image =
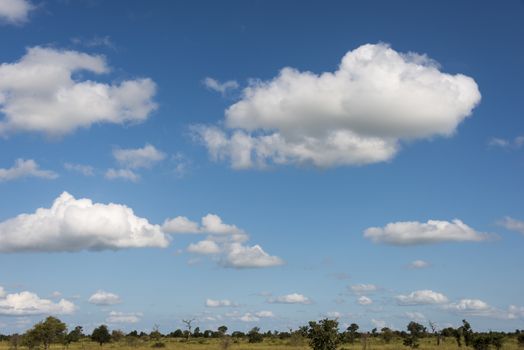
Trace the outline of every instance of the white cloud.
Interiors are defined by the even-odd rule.
[[[371,323],[374,324],[372,325],[378,329],[383,329],[381,328],[387,327],[387,325],[386,321],[378,319],[371,319]]]
[[[225,258],[222,262],[224,266],[236,268],[262,268],[282,265],[285,262],[280,258],[276,256],[272,256],[267,253],[258,245],[250,246],[246,246],[239,243],[232,243],[226,247],[227,251]]]
[[[0,293],[0,315],[9,316],[16,316],[39,315],[47,314],[60,315],[72,314],[76,310],[76,306],[68,300],[62,299],[57,302],[56,303],[50,300],[41,298],[36,294],[31,292],[25,291],[18,293],[12,293],[8,294],[4,291],[3,295]],[[1,288],[0,292],[4,290]]]
[[[0,287],[0,298],[1,298],[5,297],[7,293],[6,293],[5,289],[1,286]]]
[[[97,305],[112,305],[116,304],[121,303],[121,301],[120,297],[116,294],[108,292],[102,290],[98,290],[98,291],[89,297],[88,301],[89,303]]]
[[[50,208],[40,208],[31,214],[21,214],[13,218],[0,222],[0,252],[19,252],[26,251],[41,252],[64,251],[98,250],[149,247],[167,247],[169,243],[168,237],[161,230],[159,225],[150,224],[147,219],[136,216],[131,208],[124,205],[109,203],[111,204],[93,203],[89,198],[77,199],[65,191],[55,200]]]
[[[85,176],[94,176],[94,169],[92,166],[88,165],[72,163],[64,163],[64,167],[66,170],[76,172],[81,174]]]
[[[355,285],[351,285],[350,288],[351,291],[356,294],[364,294],[374,292],[378,290],[378,288],[376,285],[372,284],[357,284]]]
[[[413,260],[408,266],[409,268],[414,269],[423,269],[429,267],[430,265],[429,263],[423,260]]]
[[[369,228],[364,231],[364,237],[370,239],[375,243],[380,243],[396,245],[406,245],[429,244],[445,242],[449,242],[482,241],[491,238],[489,234],[478,232],[462,222],[461,220],[456,219],[451,222],[447,221],[429,220],[425,223],[415,221],[390,223],[383,227],[373,227]]]
[[[113,155],[116,160],[122,167],[130,169],[146,168],[150,168],[157,163],[165,159],[166,157],[165,153],[160,151],[150,144],[146,144],[143,148],[131,149],[113,149]]]
[[[274,318],[275,316],[273,312],[271,311],[264,310],[255,313],[255,316],[261,318]]]
[[[200,226],[198,223],[194,222],[183,216],[179,216],[172,219],[167,219],[164,223],[162,227],[165,232],[172,233],[193,233],[216,234],[245,234],[245,232],[234,225],[225,224],[219,216],[215,214],[207,214],[206,216],[202,217]]]
[[[191,253],[201,254],[206,255],[210,255],[219,254],[222,250],[217,243],[211,240],[203,240],[196,243],[192,243],[188,246],[187,251]]]
[[[460,74],[452,75],[441,72],[437,64],[426,56],[413,53],[398,53],[385,44],[367,44],[347,53],[336,71],[317,74],[288,67],[281,70],[279,75],[270,81],[253,81],[243,92],[242,99],[225,110],[225,123],[227,131],[214,127],[203,126],[195,128],[196,134],[206,145],[213,160],[229,160],[233,168],[265,167],[268,163],[283,164],[312,164],[319,167],[327,167],[345,165],[359,165],[387,161],[393,158],[399,150],[401,142],[436,137],[453,135],[461,122],[472,113],[473,108],[480,102],[481,96],[476,83],[472,78]]]
[[[111,311],[106,319],[106,322],[110,324],[123,323],[132,323],[130,324],[138,323],[143,315],[142,313],[125,313],[121,312]]]
[[[205,306],[208,307],[212,308],[223,307],[231,307],[238,306],[238,305],[229,300],[225,299],[221,300],[207,299],[206,300]]]
[[[51,293],[51,296],[54,298],[60,298],[62,295],[62,293],[58,291],[55,291]]]
[[[256,316],[251,313],[245,313],[245,314],[239,317],[238,319],[243,322],[257,322],[261,319],[260,318]]]
[[[489,146],[494,147],[504,148],[519,149],[523,146],[524,146],[524,136],[518,136],[513,139],[493,138],[490,139],[488,143]]]
[[[162,226],[163,231],[168,233],[209,234],[206,239],[189,245],[187,251],[192,253],[218,256],[218,260],[221,265],[225,267],[240,268],[262,268],[282,265],[284,262],[281,258],[267,254],[260,245],[252,246],[241,244],[249,239],[246,232],[234,225],[229,224],[225,224],[219,216],[214,214],[208,214],[202,218],[200,224],[189,219],[183,216],[179,216],[172,219],[167,219]]]
[[[524,221],[517,220],[510,217],[505,217],[499,224],[506,228],[506,229],[524,234]]]
[[[209,89],[213,90],[222,94],[222,95],[226,95],[226,94],[229,90],[233,90],[238,89],[239,85],[236,81],[232,80],[231,80],[221,83],[215,79],[208,77],[207,77],[203,80],[203,84]]]
[[[38,165],[35,161],[31,159],[27,160],[21,159],[17,159],[12,167],[8,168],[0,168],[0,182],[12,180],[25,177],[35,177],[47,179],[56,179],[58,176],[58,174],[52,171],[46,170],[41,170]]]
[[[443,306],[443,308],[454,313],[470,316],[487,317],[505,319],[511,318],[515,314],[511,313],[511,308],[506,312],[495,308],[483,301],[478,299],[462,299],[457,302],[448,304]]]
[[[294,304],[311,304],[312,302],[309,298],[301,294],[297,293],[291,293],[293,294],[289,294],[270,298],[268,300],[269,303]]]
[[[405,312],[404,314],[407,319],[418,322],[425,321],[426,319],[425,315],[419,312]]]
[[[87,128],[93,124],[104,123],[122,124],[144,122],[156,107],[152,99],[156,90],[156,85],[151,79],[145,78],[133,80],[125,80],[118,84],[110,84],[88,80],[81,80],[76,73],[86,71],[97,75],[110,72],[104,57],[73,51],[68,51],[42,47],[34,47],[28,49],[26,54],[18,61],[13,63],[4,63],[0,65],[0,113],[5,116],[0,122],[0,134],[19,131],[39,132],[53,136],[64,135],[82,127]]]
[[[337,311],[329,311],[331,312],[327,312],[326,315],[329,318],[333,318],[337,319],[342,317],[343,316],[342,313],[341,313]]]
[[[418,290],[411,293],[407,295],[399,295],[395,297],[399,305],[416,305],[439,304],[444,304],[448,302],[448,298],[444,295],[440,293],[429,290]]]
[[[3,21],[13,24],[20,24],[26,22],[28,18],[29,12],[35,8],[31,2],[27,0],[2,0],[0,3],[0,23]]]
[[[106,171],[105,176],[106,178],[111,180],[118,179],[123,179],[128,181],[135,182],[139,181],[140,177],[140,175],[136,174],[136,173],[129,169],[113,169],[111,168]]]
[[[360,296],[358,299],[358,304],[363,305],[369,305],[373,303],[373,300],[370,298],[366,296]]]

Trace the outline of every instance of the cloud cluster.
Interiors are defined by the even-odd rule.
[[[400,295],[396,296],[397,303],[400,305],[417,305],[440,304],[444,304],[448,302],[448,298],[443,294],[429,290],[418,290],[406,295]]]
[[[519,149],[524,146],[524,136],[518,136],[512,139],[496,138],[495,137],[490,139],[488,143],[489,147],[496,147],[508,149]]]
[[[472,78],[460,74],[452,75],[441,72],[438,65],[425,55],[397,52],[385,44],[367,44],[345,54],[336,72],[326,72],[319,75],[311,72],[302,72],[289,67],[281,70],[278,76],[269,81],[253,81],[243,92],[242,98],[225,111],[225,125],[229,130],[207,126],[195,127],[195,132],[207,147],[213,160],[228,160],[234,168],[240,169],[265,166],[269,163],[280,164],[312,164],[319,167],[368,164],[391,160],[399,150],[401,141],[452,135],[463,120],[470,115],[481,98],[477,85]]]
[[[359,305],[371,305],[373,302],[374,301],[370,298],[366,296],[360,296],[357,301]]]
[[[273,297],[268,298],[267,302],[271,303],[284,304],[310,304],[312,303],[311,299],[301,294],[297,293],[292,293],[290,294]]]
[[[30,1],[26,0],[2,0],[0,3],[0,23],[4,21],[11,24],[20,24],[26,22],[29,14],[35,7]]]
[[[206,299],[205,306],[210,308],[227,307],[231,307],[238,306],[238,305],[231,301],[226,299],[221,300],[217,300],[211,299],[207,298],[209,299]]]
[[[76,199],[65,191],[55,200],[50,208],[40,208],[31,214],[21,214],[13,218],[0,222],[0,253],[30,251],[37,252],[97,250],[149,247],[167,247],[169,243],[167,236],[162,232],[160,226],[151,224],[146,219],[136,216],[131,208],[124,205],[109,203],[111,204],[94,203],[89,199]]]
[[[381,243],[395,245],[408,245],[429,244],[445,242],[460,242],[471,241],[476,242],[485,240],[490,238],[489,234],[478,232],[462,222],[461,220],[456,219],[450,222],[449,221],[429,220],[425,223],[415,221],[390,223],[383,227],[370,227],[364,231],[364,237],[369,239],[376,243]]]
[[[509,217],[505,217],[499,224],[506,228],[506,229],[524,234],[524,221],[522,221]]]
[[[27,160],[21,159],[17,159],[12,167],[8,168],[0,168],[0,182],[8,181],[26,177],[36,177],[46,179],[56,179],[58,176],[58,174],[52,171],[48,170],[44,170],[40,169],[38,164],[32,159]]]
[[[19,61],[12,63],[4,63],[0,65],[0,112],[4,117],[0,122],[0,134],[21,131],[39,132],[53,136],[64,135],[82,127],[87,127],[96,123],[111,123],[115,124],[136,123],[146,120],[156,107],[153,99],[156,89],[155,83],[150,79],[146,78],[131,80],[125,80],[117,84],[112,84],[80,79],[80,73],[85,72],[97,75],[110,72],[104,57],[79,52],[40,47],[31,47]]]
[[[42,315],[46,314],[59,315],[72,314],[76,310],[76,306],[68,300],[62,299],[57,302],[56,303],[48,299],[41,298],[36,294],[31,292],[25,291],[18,293],[8,293],[0,286],[0,315],[7,316],[19,316]]]
[[[128,313],[113,311],[111,311],[106,319],[106,322],[110,324],[117,324],[126,323],[131,324],[138,323],[143,315],[142,313]]]
[[[408,267],[412,269],[423,269],[429,267],[430,265],[427,261],[421,260],[414,260],[408,264]]]
[[[130,169],[146,168],[150,168],[157,163],[165,159],[166,157],[165,153],[160,151],[150,144],[146,144],[143,148],[131,149],[122,149],[118,148],[113,150],[113,155],[116,160],[122,167]]]
[[[376,285],[372,284],[354,284],[356,285],[351,285],[349,288],[353,293],[358,294],[364,294],[374,292],[378,290],[378,288]]]
[[[201,219],[200,224],[183,216],[179,216],[171,219],[167,219],[162,226],[164,232],[175,234],[207,234],[206,239],[193,243],[188,246],[187,251],[195,254],[208,255],[217,257],[219,264],[225,267],[240,268],[261,268],[281,265],[285,262],[279,257],[269,255],[260,245],[249,246],[242,243],[250,239],[245,231],[234,225],[224,223],[218,215],[214,214],[208,214]]]
[[[218,92],[223,95],[223,96],[227,94],[228,91],[238,89],[239,85],[237,81],[231,80],[222,83],[215,79],[208,77],[207,77],[203,80],[203,84],[209,89]]]
[[[101,305],[105,306],[108,305],[112,305],[120,303],[121,301],[120,297],[116,294],[108,292],[101,290],[99,290],[92,295],[91,295],[89,299],[88,300],[89,303],[97,305]]]

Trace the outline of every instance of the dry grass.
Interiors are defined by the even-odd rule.
[[[250,344],[244,341],[235,341],[233,339],[227,348],[229,350],[309,350],[308,344],[300,345],[290,345],[288,340],[266,340],[262,343]],[[173,339],[164,339],[165,347],[158,350],[214,350],[225,349],[219,339],[194,339],[189,342]],[[72,344],[68,350],[121,350],[125,349],[136,350],[151,350],[156,348],[151,347],[152,342],[144,342],[140,340],[133,344],[124,341],[106,344],[102,347],[95,343],[88,341]],[[464,347],[458,348],[453,339],[446,339],[444,343],[437,347],[434,339],[421,339],[419,350],[465,350],[472,349]],[[389,344],[385,344],[379,339],[371,339],[366,350],[408,350],[398,339],[393,341]],[[509,350],[521,350],[514,339],[507,338],[502,349]],[[353,344],[343,344],[338,348],[341,350],[362,350],[363,346],[357,341]],[[9,343],[5,342],[0,342],[0,350],[10,350]],[[51,350],[64,350],[64,347],[60,345],[52,345]],[[19,347],[20,350],[25,350],[28,348],[23,347]]]

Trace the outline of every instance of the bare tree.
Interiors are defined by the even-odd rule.
[[[182,320],[182,321],[186,326],[188,330],[187,337],[187,339],[188,341],[191,336],[192,328],[192,322],[196,321],[195,320],[194,318],[192,319],[186,320]]]
[[[437,338],[437,346],[440,346],[441,342],[441,338],[442,336],[440,331],[437,326],[434,322],[429,321],[429,324],[432,331],[436,336]]]

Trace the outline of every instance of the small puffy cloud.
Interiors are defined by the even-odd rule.
[[[201,219],[201,223],[194,222],[183,216],[179,216],[172,219],[167,219],[162,226],[163,232],[178,234],[206,234],[209,236],[204,240],[190,244],[186,250],[191,253],[217,256],[219,264],[225,267],[238,268],[262,268],[282,265],[284,262],[281,258],[271,255],[264,251],[260,245],[249,246],[242,243],[248,240],[248,236],[245,231],[234,225],[224,223],[218,215],[212,214],[208,214]]]
[[[462,242],[471,241],[476,242],[485,240],[490,238],[489,234],[478,232],[461,221],[456,219],[451,222],[447,221],[429,220],[425,223],[415,221],[390,223],[383,227],[370,227],[364,231],[364,237],[369,239],[376,243],[381,243],[395,245],[410,245],[431,244],[445,242]]]
[[[359,305],[369,305],[373,303],[373,300],[370,298],[366,296],[360,296],[357,301]]]
[[[310,164],[320,167],[369,164],[391,160],[399,151],[402,142],[439,136],[449,137],[455,133],[459,124],[469,116],[481,98],[476,82],[471,78],[461,74],[452,75],[442,72],[437,64],[427,56],[414,53],[399,53],[385,43],[363,45],[346,53],[336,71],[318,74],[287,67],[282,69],[278,76],[268,81],[253,80],[243,91],[241,99],[226,110],[224,123],[227,129],[205,126],[195,128],[196,135],[206,145],[213,161],[226,160],[236,169],[264,167],[268,164]]]
[[[440,304],[444,304],[448,302],[448,298],[444,295],[440,293],[429,290],[418,290],[406,295],[399,295],[395,297],[399,305],[417,305]]]
[[[343,315],[343,314],[337,311],[329,311],[331,312],[327,312],[326,315],[328,318],[332,318],[337,319],[342,317]]]
[[[240,268],[261,268],[277,266],[284,264],[284,261],[280,258],[276,256],[272,256],[267,253],[258,245],[250,246],[246,246],[239,243],[233,243],[228,246],[226,255],[223,261],[223,265],[227,267]]]
[[[352,292],[356,294],[361,294],[370,293],[374,292],[378,290],[378,288],[376,285],[372,284],[354,284],[356,285],[352,285],[349,287]]]
[[[0,315],[7,316],[18,316],[41,315],[49,314],[54,315],[66,315],[74,313],[76,306],[70,301],[62,299],[57,302],[53,302],[52,300],[40,298],[37,294],[31,292],[25,291],[18,293],[7,293],[2,289],[0,289]]]
[[[238,306],[238,305],[229,300],[225,299],[222,300],[206,299],[205,306],[211,308],[225,307],[229,307]]]
[[[129,169],[115,169],[111,168],[106,171],[105,176],[108,179],[113,180],[117,179],[121,179],[133,182],[138,182],[141,176],[137,174],[133,171]]]
[[[407,319],[418,322],[425,321],[426,319],[425,315],[419,312],[405,312],[404,315]]]
[[[74,172],[79,173],[85,176],[94,176],[94,169],[92,166],[88,165],[73,163],[64,163],[64,167],[66,170]]]
[[[255,316],[261,318],[274,318],[275,316],[273,312],[272,311],[262,310],[264,311],[259,311],[255,313]]]
[[[26,177],[34,177],[46,179],[56,179],[58,176],[58,174],[52,171],[40,169],[38,165],[35,161],[31,159],[27,160],[21,159],[17,159],[12,167],[8,168],[0,168],[0,182],[8,181]]]
[[[0,286],[0,298],[4,298],[7,293],[6,292],[4,288],[5,287]]]
[[[117,162],[123,167],[129,169],[150,168],[157,163],[165,159],[166,157],[165,153],[160,151],[150,144],[146,144],[143,148],[131,149],[113,149],[113,155]]]
[[[121,312],[111,311],[106,319],[106,322],[110,324],[125,323],[131,324],[138,323],[143,315],[142,313],[127,313]]]
[[[387,327],[387,325],[386,321],[378,319],[371,319],[371,322],[375,328],[380,329]]]
[[[26,22],[29,14],[35,7],[30,1],[26,0],[2,0],[0,3],[0,23],[5,22],[12,24],[20,24]]]
[[[111,203],[107,204],[94,203],[88,198],[76,199],[65,191],[55,200],[50,208],[40,208],[31,214],[21,214],[13,218],[0,222],[0,252],[38,252],[98,250],[152,247],[168,247],[169,239],[161,230],[159,225],[150,224],[147,219],[136,216],[131,208],[124,205]]]
[[[227,81],[222,83],[215,79],[208,77],[206,77],[203,81],[203,83],[208,89],[221,93],[223,96],[227,94],[228,91],[238,89],[239,85],[236,81],[232,80]]]
[[[245,314],[239,317],[238,316],[238,320],[242,321],[243,322],[257,322],[261,319],[260,318],[256,316],[251,313],[245,313]]]
[[[201,254],[206,255],[211,255],[218,254],[222,251],[218,244],[215,242],[211,240],[203,240],[196,243],[192,243],[188,246],[187,251],[191,253]]]
[[[469,299],[465,298],[453,303],[448,304],[443,306],[443,308],[451,312],[458,314],[467,316],[486,317],[501,319],[514,319],[517,315],[514,311],[517,309],[510,307],[507,311],[498,309],[479,299]]]
[[[290,304],[311,304],[312,302],[309,298],[301,294],[297,293],[294,293],[290,294],[274,297],[269,298],[268,301],[269,303]]]
[[[165,232],[172,233],[190,233],[219,234],[245,234],[245,232],[234,225],[225,224],[219,216],[215,214],[207,214],[206,216],[202,217],[200,226],[197,222],[194,222],[183,216],[179,216],[172,219],[167,219],[164,223],[162,227]]]
[[[62,293],[58,291],[55,291],[51,293],[51,296],[54,298],[60,298],[62,295]]]
[[[414,260],[408,264],[408,267],[412,269],[423,269],[429,267],[430,265],[429,263],[423,260]]]
[[[104,123],[121,124],[137,123],[145,121],[157,106],[153,101],[157,86],[151,79],[145,78],[121,81],[117,85],[81,79],[78,73],[87,72],[97,75],[108,73],[110,69],[104,57],[80,52],[41,47],[27,48],[26,54],[16,62],[0,64],[0,115],[5,116],[0,121],[0,134],[15,132],[39,132],[51,136],[58,136],[70,133],[79,128],[87,128],[94,124]]]
[[[524,136],[518,136],[513,139],[493,138],[491,138],[487,144],[491,147],[503,148],[508,149],[520,149],[523,145],[524,147]]]
[[[499,224],[509,230],[524,234],[524,221],[521,221],[510,217],[505,217],[501,222],[500,220]]]
[[[112,305],[117,304],[121,302],[121,298],[116,294],[108,292],[101,290],[98,291],[89,297],[88,301],[89,303],[97,305]]]

